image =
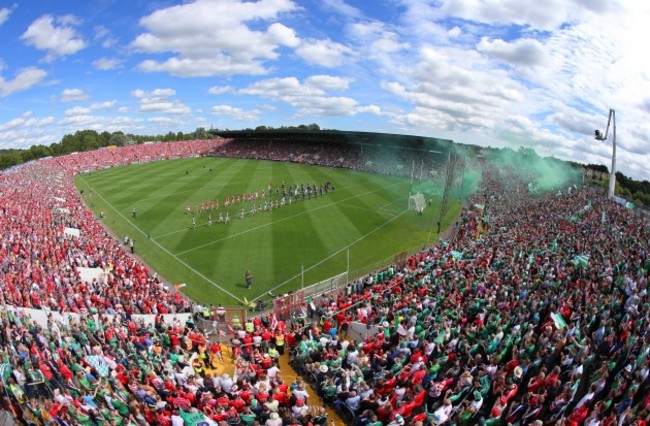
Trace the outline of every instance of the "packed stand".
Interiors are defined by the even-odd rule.
[[[258,141],[232,140],[213,151],[213,155],[222,157],[294,162],[298,163],[350,169],[375,173],[404,176],[419,176],[421,170],[434,170],[438,172],[433,176],[423,176],[424,179],[433,178],[442,178],[446,167],[444,163],[445,158],[433,154],[422,157],[422,151],[387,147],[378,145],[374,147],[351,144],[331,143],[271,142],[262,144]]]
[[[532,195],[520,173],[485,169],[481,191],[472,199],[472,208],[463,212],[456,242],[420,252],[399,269],[396,265],[353,283],[335,299],[324,300],[312,309],[317,324],[291,336],[294,365],[318,387],[319,395],[357,425],[483,424],[644,425],[650,418],[650,384],[648,291],[650,228],[645,220],[589,188],[565,187],[561,191]],[[349,327],[355,321],[367,324],[359,343],[346,339]]]
[[[0,405],[26,424],[45,425],[134,425],[138,424],[173,425],[203,422],[211,424],[253,424],[278,425],[286,421],[307,425],[326,424],[327,416],[322,407],[307,405],[305,386],[298,378],[294,383],[284,383],[278,374],[277,358],[283,351],[283,326],[258,319],[233,331],[233,349],[230,355],[237,365],[234,376],[210,374],[225,361],[220,346],[196,328],[191,315],[184,324],[175,316],[190,309],[189,301],[168,287],[154,274],[126,253],[121,242],[110,236],[85,206],[72,181],[72,175],[83,170],[159,158],[160,153],[171,156],[202,155],[216,143],[200,142],[168,143],[161,147],[146,145],[78,154],[32,162],[0,175],[0,222],[3,232],[0,248],[0,356],[0,392],[7,396],[0,401]],[[100,268],[107,273],[89,283],[82,280],[78,270],[83,267]],[[31,318],[29,312],[18,308],[38,309],[46,314],[46,324]],[[156,320],[151,322],[136,318],[133,314],[151,314]],[[65,236],[65,228],[80,230],[79,237]],[[78,314],[67,318],[53,315],[54,311]],[[219,319],[219,309],[214,309],[215,320]]]

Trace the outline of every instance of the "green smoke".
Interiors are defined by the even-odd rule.
[[[565,162],[551,157],[540,157],[532,148],[520,147],[517,152],[509,148],[491,151],[486,157],[486,159],[499,167],[507,166],[516,170],[525,176],[527,176],[531,183],[529,186],[532,192],[542,192],[564,187],[580,181],[580,173]]]

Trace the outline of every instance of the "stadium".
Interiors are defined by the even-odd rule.
[[[641,1],[429,0],[299,0],[14,1],[0,3],[0,264],[0,426],[646,426],[650,421],[650,80],[642,52],[650,35],[650,3]]]
[[[197,424],[389,424],[552,424],[560,420],[579,425],[594,416],[613,417],[621,410],[637,406],[641,418],[648,401],[647,314],[643,304],[650,261],[647,257],[648,226],[641,217],[574,178],[559,179],[559,170],[549,169],[555,179],[547,189],[535,167],[500,162],[442,140],[385,135],[338,132],[278,133],[227,132],[206,140],[152,143],[88,151],[34,161],[2,173],[2,275],[5,408],[29,424],[53,414],[76,425],[109,418],[138,423],[167,424],[174,415]],[[212,228],[244,223],[249,230],[274,224],[251,222],[260,215],[282,221],[281,212],[347,197],[345,175],[378,190],[395,183],[400,191],[388,192],[377,202],[401,205],[379,219],[408,214],[387,243],[391,257],[354,276],[339,263],[325,267],[312,283],[263,281],[251,257],[276,257],[284,246],[266,245],[260,233],[228,262],[237,263],[238,282],[212,279],[197,263],[174,254],[155,223],[172,232],[182,232],[181,242],[208,233],[207,214],[215,218]],[[314,240],[308,225],[296,221],[293,210],[289,218],[299,229],[297,246],[305,252]],[[413,207],[408,199],[432,186],[432,205]],[[253,213],[256,187],[276,210]],[[343,222],[347,212],[308,215],[313,220]],[[293,189],[296,182],[312,181],[319,176],[313,195]],[[232,204],[230,223],[217,223],[226,197]],[[480,171],[480,179],[469,185],[463,172],[464,168]],[[295,179],[268,170],[274,166],[307,168],[288,171]],[[207,251],[213,257],[229,257],[227,245]],[[210,175],[231,177],[229,185],[214,186]],[[366,200],[361,222],[379,209]],[[255,273],[248,288],[242,283],[251,264]],[[423,180],[415,168],[415,158],[430,176]],[[605,238],[612,226],[620,231],[615,239]],[[200,287],[201,276],[217,285]],[[280,207],[282,190],[292,197]],[[413,227],[408,223],[422,219],[426,225]],[[166,280],[175,273],[187,281]],[[408,251],[398,244],[400,238],[408,241]],[[248,177],[242,187],[235,177]],[[368,252],[377,241],[361,247]],[[218,175],[235,167],[234,174]]]

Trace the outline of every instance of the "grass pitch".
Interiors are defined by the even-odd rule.
[[[390,263],[396,253],[418,250],[424,243],[437,241],[436,224],[439,215],[440,197],[434,197],[432,206],[426,208],[423,215],[407,210],[410,179],[290,163],[205,157],[138,164],[79,175],[74,178],[78,188],[84,191],[84,198],[96,214],[104,212],[104,222],[121,241],[127,235],[135,240],[135,253],[172,284],[186,283],[183,292],[199,302],[239,306],[244,297],[250,300],[264,297],[270,291],[276,294],[298,289],[303,285],[301,271],[304,267],[304,286],[309,285],[346,270],[348,250],[351,276],[358,275]],[[311,183],[319,186],[330,180],[336,190],[320,197],[292,203],[271,211],[248,215],[251,203],[245,202],[226,209],[223,205],[223,198],[238,194],[266,190],[272,181],[274,188],[281,188],[283,180],[286,186]],[[208,227],[208,212],[195,215],[196,229],[192,228],[192,215],[185,211],[186,204],[219,199],[220,209],[211,212],[213,225]],[[447,214],[443,221],[444,230],[460,210],[460,203],[450,200]],[[253,272],[253,288],[247,290],[244,279],[247,268]],[[217,224],[218,212],[229,212],[230,224]],[[240,219],[240,207],[245,208],[246,218]],[[275,195],[266,201],[282,198]],[[138,217],[131,217],[134,208]]]

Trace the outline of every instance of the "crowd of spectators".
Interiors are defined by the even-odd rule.
[[[137,424],[188,425],[201,421],[214,424],[311,425],[328,421],[322,406],[306,403],[313,400],[301,376],[286,384],[278,372],[278,359],[288,347],[295,369],[316,387],[319,399],[342,412],[348,421],[360,426],[479,424],[645,425],[650,418],[650,325],[648,293],[650,228],[645,220],[589,188],[565,187],[558,192],[531,194],[526,176],[514,170],[484,166],[481,187],[459,219],[457,236],[453,241],[421,250],[404,264],[391,266],[349,284],[343,292],[313,307],[314,322],[287,326],[268,317],[251,319],[229,335],[235,369],[233,376],[210,374],[224,359],[221,348],[189,322],[163,321],[161,314],[183,312],[190,305],[126,252],[121,244],[99,225],[72,184],[71,175],[79,171],[121,164],[120,149],[70,155],[30,163],[0,176],[0,219],[3,231],[0,248],[0,296],[4,305],[80,313],[80,319],[61,323],[50,317],[45,328],[10,306],[0,311],[3,407],[31,424],[133,425]],[[159,150],[197,155],[221,149],[205,140],[190,148],[150,147],[129,156],[130,161],[162,158]],[[99,267],[107,272],[104,279],[84,283],[77,270],[80,266]],[[154,313],[157,321],[148,325],[131,318],[134,313]],[[348,334],[354,323],[362,323],[362,340],[352,340]],[[81,237],[65,238],[64,227],[79,228]]]
[[[472,197],[473,208],[462,213],[458,236],[452,244],[432,247],[411,258],[403,268],[392,267],[349,286],[347,294],[323,302],[316,309],[321,325],[295,336],[295,365],[318,386],[322,398],[345,412],[359,425],[481,424],[644,425],[650,418],[650,335],[648,287],[650,229],[646,221],[593,190],[568,187],[558,192],[531,195],[521,173],[487,169],[483,173],[482,190]],[[341,334],[353,320],[368,324],[369,335],[357,344],[345,340]]]
[[[82,194],[74,187],[72,176],[78,172],[164,158],[203,155],[225,142],[216,140],[140,145],[81,153],[31,162],[0,174],[0,220],[3,231],[0,242],[0,389],[3,396],[0,405],[23,423],[38,425],[134,425],[138,424],[171,425],[216,424],[279,425],[291,421],[297,424],[325,424],[328,419],[323,407],[307,404],[305,386],[300,379],[285,384],[278,374],[278,356],[284,352],[283,326],[256,319],[233,329],[232,359],[236,364],[234,376],[213,374],[224,362],[221,345],[195,327],[192,314],[185,323],[175,316],[190,310],[190,302],[129,254],[121,242],[109,234],[83,202]],[[103,274],[89,282],[83,280],[79,268],[100,268]],[[29,308],[45,312],[46,322],[31,318]],[[134,314],[150,314],[156,321],[141,320]],[[78,229],[79,236],[67,236],[66,229]],[[56,312],[72,313],[76,316],[60,317]],[[217,321],[222,308],[215,308]]]
[[[298,163],[350,169],[361,171],[391,175],[408,176],[414,175],[418,177],[423,170],[430,174],[432,170],[435,175],[421,176],[425,179],[432,178],[439,178],[444,175],[446,157],[433,154],[423,156],[421,150],[401,149],[395,146],[370,145],[334,143],[304,143],[293,141],[261,143],[255,140],[231,140],[213,151],[213,155],[224,157],[279,161],[288,161]]]

